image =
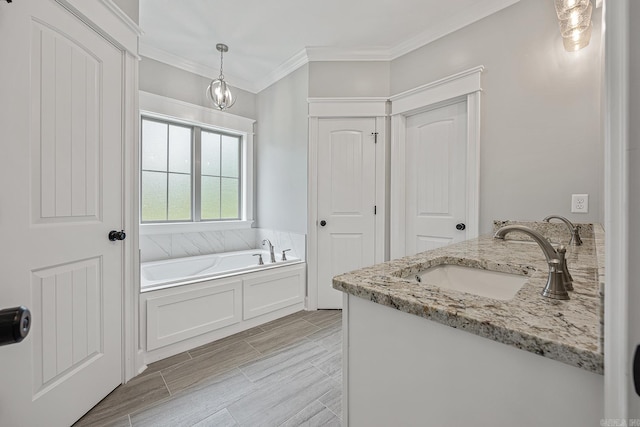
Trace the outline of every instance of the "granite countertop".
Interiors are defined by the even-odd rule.
[[[539,245],[495,239],[489,235],[365,268],[334,277],[332,286],[337,290],[481,336],[599,374],[604,372],[602,325],[603,319],[602,289],[604,257],[604,232],[601,225],[590,225],[582,235],[583,245],[568,247],[567,262],[574,281],[574,291],[570,291],[570,300],[562,301],[545,298],[540,295],[548,275],[548,267]],[[414,275],[427,268],[441,264],[461,265],[482,269],[525,275],[531,277],[511,300],[503,301],[417,282]],[[500,226],[507,222],[495,222]]]

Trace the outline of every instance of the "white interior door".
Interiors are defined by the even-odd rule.
[[[342,308],[342,293],[332,288],[332,279],[335,275],[374,264],[375,260],[375,217],[374,213],[375,199],[375,137],[376,127],[374,118],[347,118],[343,119],[320,119],[318,127],[318,256],[318,309]]]
[[[22,343],[0,347],[0,426],[69,426],[122,382],[122,241],[111,242],[106,238],[111,229],[120,230],[122,223],[122,52],[53,0],[28,0],[0,6],[0,123],[2,146],[0,176],[0,233],[3,237],[0,286],[0,308],[24,305],[32,311],[32,325],[30,335]]]
[[[467,102],[464,101],[435,109],[408,117],[406,123],[406,187],[405,252],[409,255],[465,240],[466,189]]]

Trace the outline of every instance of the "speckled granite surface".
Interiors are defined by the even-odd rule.
[[[599,225],[594,225],[590,234],[584,233],[582,246],[568,248],[567,261],[574,280],[574,291],[570,292],[570,301],[561,301],[544,298],[540,294],[546,282],[548,269],[541,249],[535,244],[498,240],[489,235],[430,251],[380,264],[334,277],[333,287],[343,292],[463,330],[599,374],[604,374],[604,361],[602,347],[602,301],[601,282],[604,276],[599,268],[604,264],[604,233]],[[510,301],[502,301],[417,282],[414,274],[427,268],[442,264],[451,264],[524,275],[531,277]]]

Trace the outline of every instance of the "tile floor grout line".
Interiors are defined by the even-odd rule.
[[[172,395],[172,393],[161,371],[159,371],[160,375],[167,390],[169,394],[169,397],[173,396]]]
[[[247,341],[243,339],[243,341],[253,349],[261,356],[266,356],[266,354],[264,354],[257,349],[257,348],[252,345]]]
[[[277,425],[280,427],[284,425],[291,420],[301,413],[310,406],[313,402],[310,403],[310,404],[306,406],[296,413],[287,419],[283,422]]]
[[[336,352],[341,353],[342,349],[342,345],[336,346],[335,344],[327,345],[334,341],[333,332],[341,330],[340,317],[327,316],[323,314],[315,317],[312,312],[306,312],[306,316],[297,315],[297,317],[286,323],[275,328],[265,330],[259,326],[255,327],[255,334],[248,337],[242,337],[231,343],[215,348],[215,344],[213,350],[194,357],[191,350],[186,351],[188,359],[159,370],[158,372],[168,393],[167,400],[174,400],[182,390],[175,392],[172,391],[168,384],[164,374],[168,369],[172,370],[183,364],[192,360],[206,357],[212,357],[213,352],[220,355],[229,354],[228,348],[241,342],[238,348],[240,351],[239,357],[243,357],[250,353],[254,359],[240,363],[235,360],[229,359],[233,366],[206,378],[212,378],[229,372],[233,370],[242,374],[239,378],[243,378],[247,381],[245,384],[248,389],[254,388],[257,382],[251,380],[246,372],[239,367],[251,362],[257,362],[266,360],[273,355],[304,345],[311,345],[310,349],[315,349],[325,355]],[[266,336],[261,340],[257,341],[257,347],[252,345],[249,341],[261,336],[265,333],[278,331],[282,328],[287,328],[291,329],[293,334],[298,336],[293,342],[284,341],[289,343],[281,348],[274,347],[275,351],[268,350],[258,351],[259,344],[264,341],[266,344],[269,340],[265,341]],[[307,359],[305,370],[309,369],[319,374],[318,381],[324,383],[328,381],[332,388],[336,387],[338,392],[341,394],[341,374],[333,375],[326,373],[318,367],[321,363],[316,360],[314,364]],[[332,415],[342,422],[342,417],[339,417],[335,411],[330,409],[327,405],[319,401],[330,393],[336,392],[335,388],[333,391],[328,391],[316,400],[320,403],[322,408],[327,408]],[[224,407],[219,409],[218,411],[226,410],[237,426],[242,426],[229,410],[230,402],[226,402]],[[124,413],[120,415],[122,417],[127,416],[128,426],[133,427],[132,413]],[[316,333],[327,336],[315,340],[309,337]],[[314,331],[306,334],[298,334],[301,330],[303,331],[307,329],[314,329]],[[274,337],[289,335],[282,332],[275,332]],[[320,323],[324,323],[324,327],[313,323],[314,318]],[[321,342],[331,336],[331,338],[324,346]],[[294,416],[298,415],[308,407],[300,409]],[[286,372],[290,372],[285,370],[281,373],[288,377]],[[289,422],[293,416],[283,422]],[[244,350],[240,349],[243,345],[246,346]],[[136,412],[143,410],[140,407]],[[332,405],[335,399],[331,399]],[[340,407],[336,406],[336,412]],[[290,408],[294,410],[298,408]]]
[[[219,411],[226,410],[228,414],[229,414],[236,424],[237,426],[242,427],[240,423],[238,421],[233,415],[227,406]],[[235,403],[234,401],[233,403]]]
[[[318,399],[316,400],[330,412],[338,419],[339,419],[341,423],[342,425],[342,417],[340,416],[325,404]]]

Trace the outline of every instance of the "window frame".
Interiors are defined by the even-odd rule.
[[[150,234],[190,232],[225,230],[251,227],[254,219],[253,204],[253,129],[255,120],[157,95],[140,91],[139,122],[142,136],[142,120],[146,119],[193,128],[192,139],[192,216],[190,221],[178,221],[142,222],[141,210],[142,192],[141,184],[142,170],[142,138],[139,147],[138,178],[140,182],[140,195],[138,199],[139,207],[138,211],[141,235]],[[239,180],[240,178],[239,219],[223,219],[201,220],[199,210],[196,210],[196,197],[200,199],[200,175],[195,172],[201,173],[200,161],[195,150],[200,150],[200,145],[195,143],[196,133],[200,139],[200,130],[204,130],[240,138]]]

